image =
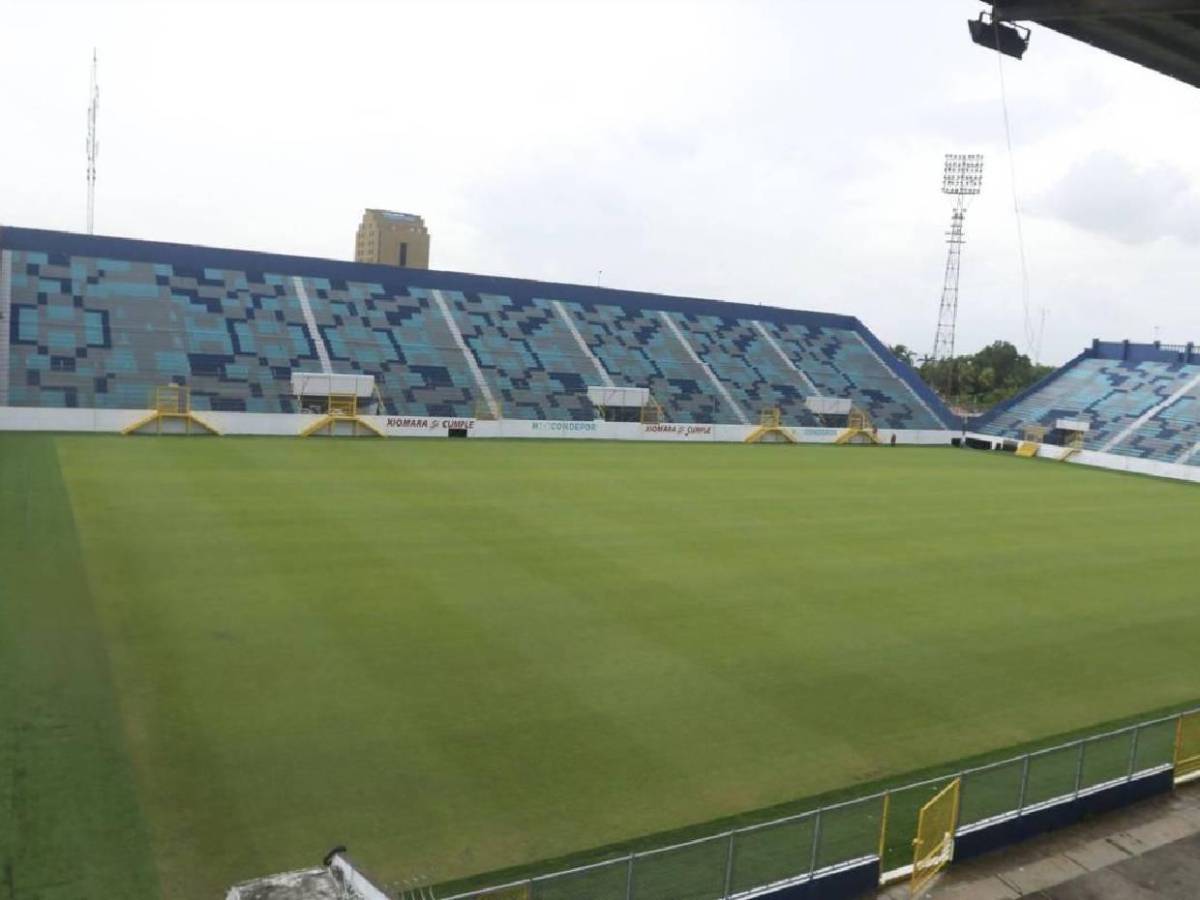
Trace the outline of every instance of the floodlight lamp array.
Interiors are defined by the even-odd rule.
[[[978,195],[981,191],[983,168],[983,154],[946,154],[945,159],[942,192],[949,195]]]

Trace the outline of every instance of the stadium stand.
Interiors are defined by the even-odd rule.
[[[986,435],[1019,438],[1030,425],[1046,428],[1046,443],[1064,443],[1064,434],[1055,426],[1060,419],[1087,421],[1089,428],[1083,437],[1083,448],[1164,462],[1200,464],[1200,457],[1195,453],[1200,437],[1200,358],[1192,345],[1139,344],[1095,341],[1091,347],[1036,385],[990,411],[973,424],[973,429]]]
[[[765,407],[778,407],[787,425],[825,425],[803,403],[811,395],[849,398],[881,427],[934,430],[954,425],[950,413],[919,379],[854,317],[579,286],[5,227],[0,232],[8,362],[0,389],[0,405],[142,409],[153,388],[168,383],[187,385],[195,411],[296,412],[290,381],[293,371],[373,374],[386,414],[471,417],[483,409],[508,418],[590,420],[597,414],[587,397],[588,385],[647,387],[670,421],[685,423],[755,423]]]

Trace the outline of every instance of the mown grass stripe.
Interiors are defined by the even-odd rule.
[[[102,632],[97,624],[66,491],[61,478],[53,437],[6,435],[0,442],[0,897],[22,900],[87,897],[146,900],[159,896],[154,862],[127,755]]]

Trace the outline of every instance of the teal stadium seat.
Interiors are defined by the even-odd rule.
[[[0,247],[9,260],[8,394],[0,402],[15,406],[143,408],[153,388],[171,382],[189,385],[195,410],[298,412],[291,390],[292,372],[321,370],[374,375],[387,414],[472,417],[483,403],[482,378],[507,418],[589,420],[596,416],[586,394],[589,384],[648,387],[671,421],[686,423],[757,422],[761,409],[779,406],[785,425],[818,425],[803,401],[813,394],[852,398],[881,427],[932,429],[955,427],[951,415],[926,386],[854,317],[597,288],[2,227]]]
[[[1166,462],[1200,464],[1194,451],[1200,439],[1200,361],[1190,345],[1184,347],[1095,341],[1092,347],[1038,385],[992,410],[973,426],[976,431],[995,436],[1019,438],[1025,426],[1040,425],[1052,431],[1058,418],[1085,419],[1091,424],[1083,448]]]

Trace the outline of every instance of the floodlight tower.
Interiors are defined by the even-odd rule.
[[[981,190],[983,166],[982,154],[945,154],[942,193],[954,197],[950,229],[947,233],[948,252],[936,334],[931,357],[934,361],[953,357],[954,353],[961,251],[964,240],[963,227],[968,197],[979,194]]]
[[[87,120],[87,233],[94,234],[94,212],[96,169],[96,162],[98,151],[98,144],[96,132],[96,125],[99,91],[97,77],[97,54],[94,47],[91,71],[91,89]]]

